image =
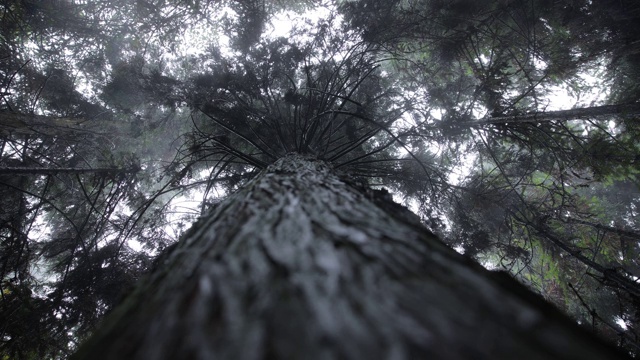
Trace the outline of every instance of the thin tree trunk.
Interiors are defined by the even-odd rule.
[[[500,116],[484,118],[477,121],[472,121],[456,124],[456,126],[464,125],[477,126],[488,124],[523,123],[532,123],[554,121],[564,121],[577,120],[585,118],[595,119],[595,118],[619,116],[628,117],[637,117],[640,113],[640,104],[623,104],[621,105],[609,105],[553,111],[537,112],[507,116]]]
[[[50,116],[23,114],[5,111],[0,113],[0,133],[4,135],[17,134],[32,134],[59,135],[66,132],[75,131],[86,131],[83,127],[84,119],[74,118],[51,117]]]
[[[534,112],[530,113],[504,116],[490,116],[475,120],[450,121],[429,127],[432,129],[452,129],[477,128],[495,124],[514,124],[539,123],[555,121],[567,121],[585,119],[604,119],[616,117],[620,117],[628,119],[636,119],[640,114],[640,104],[624,104],[620,105],[608,105],[565,110]]]
[[[120,174],[137,172],[138,170],[134,168],[129,169],[113,168],[51,168],[29,167],[0,167],[0,175],[52,175],[65,173],[68,174],[80,174],[89,173],[110,174],[115,175]]]
[[[0,136],[7,137],[18,135],[33,135],[51,137],[62,137],[72,140],[76,140],[79,135],[97,136],[108,141],[114,136],[118,136],[122,135],[122,125],[130,126],[126,123],[115,123],[102,117],[100,119],[94,118],[89,119],[81,118],[60,117],[17,113],[6,111],[0,111]]]
[[[298,155],[288,155],[269,167],[240,191],[223,202],[193,227],[153,274],[106,320],[101,328],[82,346],[73,359],[430,359],[620,359],[621,355],[586,332],[506,275],[490,272],[444,245],[421,225],[414,214],[387,199],[384,192],[362,189],[341,179],[324,162],[308,160]]]

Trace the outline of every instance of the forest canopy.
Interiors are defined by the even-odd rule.
[[[384,192],[416,213],[424,224],[450,246],[493,270],[506,271],[583,325],[632,354],[638,354],[640,311],[640,166],[640,86],[640,4],[632,0],[505,0],[388,0],[298,1],[288,0],[5,0],[0,5],[0,332],[1,359],[67,358],[145,273],[152,271],[192,223],[283,155],[299,152],[325,161],[357,183]]]

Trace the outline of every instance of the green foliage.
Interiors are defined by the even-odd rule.
[[[0,355],[8,359],[41,359],[57,353],[56,344],[60,339],[53,326],[45,320],[49,316],[50,306],[48,301],[33,294],[29,286],[5,280],[2,285],[2,302],[0,302],[0,318],[5,319],[2,324],[3,340],[0,346]]]
[[[63,357],[149,265],[149,258],[176,240],[170,229],[173,220],[176,234],[198,214],[216,206],[221,196],[238,188],[277,158],[289,152],[307,153],[330,162],[356,182],[389,188],[419,212],[425,223],[455,247],[491,266],[507,269],[569,313],[626,346],[637,349],[639,252],[638,195],[638,114],[631,105],[638,102],[638,4],[632,0],[526,1],[338,1],[327,18],[294,26],[290,36],[272,39],[264,34],[276,14],[289,10],[301,12],[316,5],[310,1],[143,1],[107,0],[83,2],[5,1],[0,7],[0,167],[73,168],[71,173],[30,176],[0,175],[0,254],[3,296],[0,309],[7,318],[1,355],[9,358]],[[627,105],[606,114],[586,107],[580,116],[553,117],[547,106],[559,84],[570,89],[580,107],[589,93],[606,94],[593,101]],[[172,199],[192,193],[203,202],[182,217],[172,216]],[[5,114],[42,117],[17,127]],[[104,166],[123,170],[106,174],[89,172]],[[626,330],[615,325],[618,317],[630,325]],[[596,82],[585,81],[585,73],[599,77]]]

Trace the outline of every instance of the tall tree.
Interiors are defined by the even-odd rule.
[[[473,358],[506,355],[528,358],[587,356],[616,358],[621,355],[592,339],[507,276],[490,273],[440,243],[408,210],[390,201],[387,191],[368,189],[366,182],[384,178],[410,158],[424,177],[430,177],[427,164],[408,143],[413,131],[393,126],[410,107],[395,90],[394,78],[381,72],[375,46],[341,41],[330,24],[322,24],[311,44],[326,42],[328,46],[301,46],[282,39],[255,47],[244,63],[212,65],[211,73],[194,76],[188,99],[201,115],[194,114],[195,131],[191,134],[188,152],[198,161],[216,169],[216,177],[244,169],[244,173],[255,177],[201,219],[158,266],[158,270],[126,301],[76,355],[80,358],[268,357],[410,357]],[[397,155],[396,146],[407,152],[407,159]],[[486,326],[486,338],[476,336]],[[549,342],[549,338],[562,339],[560,344]],[[177,177],[190,173],[186,166]]]
[[[423,227],[415,215],[388,199],[388,193],[361,187],[337,175],[329,163],[298,154],[290,154],[278,160],[197,223],[163,262],[155,273],[124,302],[73,358],[90,359],[261,358],[436,358],[477,359],[503,357],[530,359],[556,358],[619,359],[622,355],[595,339],[506,275],[487,271],[444,245]]]
[[[188,214],[215,212],[226,219],[236,202],[220,204],[220,193],[245,194],[248,180],[286,176],[281,173],[259,174],[294,151],[326,164],[384,209],[403,212],[379,199],[385,192],[366,190],[365,184],[384,186],[419,209],[424,223],[449,237],[449,243],[491,265],[498,264],[519,274],[522,280],[564,308],[583,309],[576,317],[582,324],[606,323],[632,344],[636,317],[633,293],[637,254],[634,194],[614,197],[618,190],[635,188],[637,116],[632,68],[636,57],[632,1],[573,1],[528,0],[515,2],[410,0],[385,2],[365,0],[342,2],[342,11],[352,26],[340,26],[340,16],[334,12],[318,23],[319,12],[296,24],[287,38],[274,38],[269,21],[286,15],[278,12],[287,7],[303,8],[319,2],[279,0],[178,1],[170,0],[103,0],[52,5],[43,2],[9,1],[0,6],[0,111],[0,132],[3,142],[0,161],[2,293],[1,357],[64,357],[117,300],[118,294],[147,266],[150,255],[173,242],[167,228],[169,200],[190,192],[204,201]],[[580,105],[582,109],[550,112],[545,108],[551,85],[566,84],[579,95],[588,90],[576,76],[595,63],[610,64],[608,68],[592,66],[622,88],[606,90],[625,106]],[[375,275],[398,270],[377,256],[385,265],[369,268],[357,261],[343,263]],[[345,235],[317,234],[313,236],[336,244],[335,237],[368,231],[365,222]],[[452,182],[452,171],[464,171],[473,162],[468,178]],[[385,285],[384,290],[404,304],[404,292]],[[306,163],[315,178],[325,175],[313,165]],[[390,246],[389,260],[405,257]],[[319,204],[307,204],[306,195],[297,196],[309,210]],[[140,161],[123,160],[132,151]],[[136,168],[138,173],[112,172]],[[422,274],[414,282],[427,284]],[[355,294],[345,298],[355,304]]]

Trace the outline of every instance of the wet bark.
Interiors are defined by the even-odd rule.
[[[73,359],[403,359],[423,358],[444,359],[619,359],[621,355],[586,332],[506,275],[490,272],[448,248],[424,228],[408,210],[389,201],[383,192],[363,189],[340,178],[325,163],[290,154],[269,167],[240,191],[223,202],[191,229],[152,276],[131,295],[80,349]]]

